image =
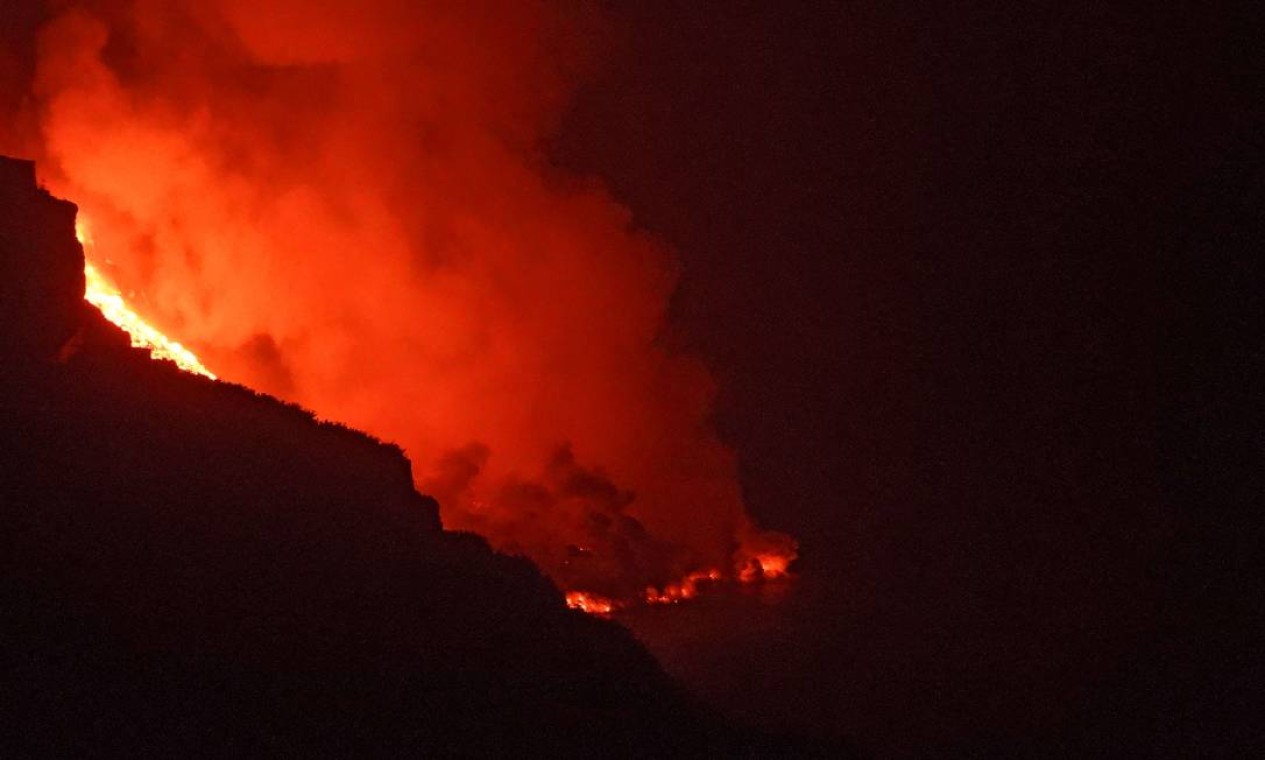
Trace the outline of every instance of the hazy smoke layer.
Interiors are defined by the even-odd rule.
[[[713,388],[702,365],[657,346],[674,277],[672,253],[630,227],[630,215],[596,183],[569,177],[549,165],[540,147],[565,105],[569,90],[592,62],[597,19],[564,3],[385,0],[138,0],[74,4],[42,30],[33,99],[50,188],[81,203],[108,270],[146,315],[191,346],[219,375],[278,395],[407,447],[419,485],[441,499],[446,526],[479,531],[503,549],[527,553],[564,585],[623,594],[703,566],[732,567],[745,549],[782,545],[782,537],[752,532],[744,515],[732,453],[718,442],[705,421]]]

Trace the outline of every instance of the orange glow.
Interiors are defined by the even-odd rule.
[[[505,3],[493,14],[480,4],[337,0],[327,2],[212,0],[197,5],[153,2],[69,4],[42,28],[32,98],[46,188],[75,202],[91,221],[102,255],[85,232],[89,300],[141,345],[189,370],[247,386],[402,446],[411,460],[417,489],[437,499],[445,528],[481,534],[498,550],[531,558],[561,590],[597,589],[570,602],[593,610],[661,598],[695,596],[700,579],[661,583],[698,567],[734,581],[756,555],[786,555],[783,563],[759,560],[759,577],[774,577],[794,557],[794,540],[753,524],[743,501],[736,454],[716,436],[709,421],[716,386],[705,365],[663,339],[680,264],[665,242],[644,232],[597,178],[575,177],[548,162],[546,147],[598,54],[584,11],[548,3]],[[198,349],[198,357],[162,334],[157,324]]]
[[[677,583],[669,584],[660,590],[650,586],[645,590],[644,599],[648,604],[672,604],[695,598],[699,593],[699,583],[704,582],[712,582],[719,581],[722,576],[719,570],[714,569],[707,571],[701,571],[690,573]]]
[[[609,615],[615,608],[615,603],[610,599],[599,595],[581,591],[571,591],[566,594],[566,604],[573,609],[578,609],[584,612],[601,616]]]
[[[95,247],[88,223],[82,217],[76,221],[76,236],[85,250],[85,300],[101,311],[108,320],[129,334],[132,346],[148,349],[154,359],[174,362],[180,369],[212,379],[217,379],[193,353],[149,324],[131,309],[117,288],[110,284],[89,259]]]
[[[789,564],[795,557],[772,553],[758,554],[747,561],[739,570],[739,580],[744,583],[755,582],[762,579],[767,580],[774,580],[789,577]]]
[[[781,581],[792,577],[788,566],[795,558],[793,553],[781,553],[770,551],[750,558],[738,569],[736,578],[732,576],[728,578],[718,569],[691,572],[675,583],[669,583],[661,588],[653,586],[646,587],[639,601],[648,605],[672,605],[696,599],[723,583],[755,584],[770,581]],[[638,600],[624,603],[588,592],[572,591],[565,595],[569,607],[600,616],[604,616],[631,604],[636,604]]]

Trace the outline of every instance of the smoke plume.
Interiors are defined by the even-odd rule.
[[[193,349],[217,375],[285,398],[406,447],[420,487],[440,498],[446,527],[480,532],[502,550],[527,554],[563,585],[625,595],[708,566],[732,571],[757,552],[790,552],[789,538],[754,530],[744,513],[734,454],[716,439],[707,421],[713,383],[699,361],[668,351],[659,341],[676,275],[672,251],[633,227],[630,215],[596,181],[572,176],[550,165],[542,146],[564,112],[569,94],[599,60],[602,24],[588,5],[551,2],[416,2],[412,0],[105,0],[61,5],[42,28],[26,116],[34,120],[45,184],[77,202],[92,224],[101,266],[149,319]]]

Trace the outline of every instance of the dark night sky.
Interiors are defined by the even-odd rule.
[[[798,720],[850,733],[882,751],[935,742],[958,747],[998,736],[1063,732],[1115,681],[1131,684],[1143,653],[1204,624],[1177,602],[1194,586],[1214,587],[1226,577],[1180,558],[1183,552],[1218,554],[1224,535],[1200,532],[1212,512],[1193,511],[1160,469],[1188,459],[1191,432],[1171,417],[1201,386],[1175,384],[1173,371],[1203,362],[1200,340],[1226,327],[1210,316],[1179,346],[1170,330],[1173,307],[1215,304],[1257,244],[1231,243],[1201,303],[1181,304],[1197,246],[1255,215],[1246,204],[1219,222],[1197,216],[1207,193],[1223,193],[1227,166],[1256,159],[1251,16],[1243,9],[1198,7],[1126,10],[1068,3],[911,7],[863,2],[810,11],[773,4],[615,3],[624,57],[583,94],[555,148],[561,162],[605,176],[642,225],[677,245],[686,266],[675,307],[682,341],[707,357],[721,379],[717,425],[739,450],[750,507],[769,525],[800,537],[807,608],[779,634],[752,636],[740,655],[676,666],[739,709],[776,720]],[[691,650],[715,632],[700,631],[695,641],[675,634],[678,661],[709,658]],[[1200,511],[1233,490],[1203,492]]]

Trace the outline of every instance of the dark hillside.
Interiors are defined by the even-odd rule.
[[[0,385],[0,744],[13,754],[402,754],[580,754],[732,754],[739,742],[700,714],[622,627],[566,609],[560,594],[529,562],[492,553],[480,538],[441,531],[434,501],[414,492],[409,464],[400,450],[243,388],[190,375],[129,347],[126,337],[82,303],[82,253],[73,236],[74,207],[36,190],[30,164],[0,159],[0,266],[4,314]]]

